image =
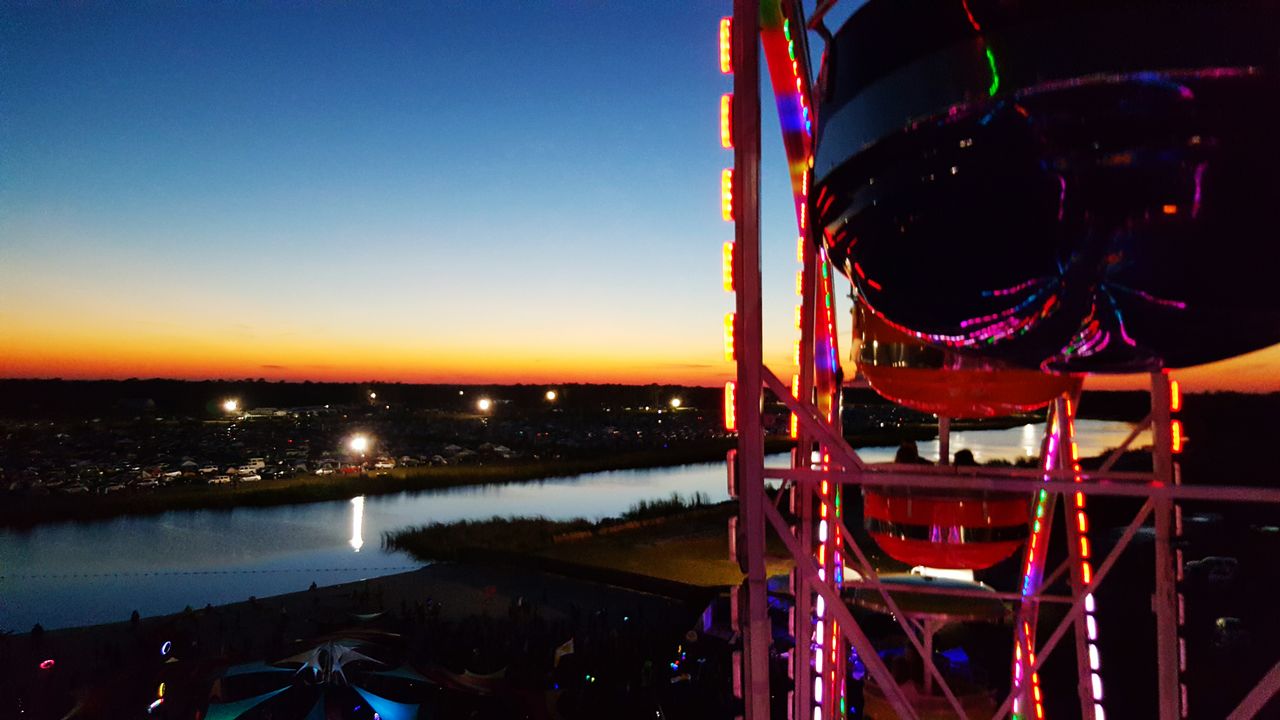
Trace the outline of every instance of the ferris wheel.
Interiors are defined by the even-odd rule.
[[[1267,275],[1280,259],[1269,209],[1280,196],[1269,168],[1280,160],[1280,141],[1257,106],[1279,111],[1280,4],[958,0],[871,0],[858,6],[834,33],[825,25],[836,0],[821,0],[808,18],[799,0],[735,0],[733,16],[720,23],[720,69],[733,77],[733,92],[721,97],[721,142],[735,158],[722,177],[722,215],[736,230],[724,249],[724,281],[737,306],[725,319],[725,350],[738,372],[725,389],[726,428],[739,432],[730,489],[740,502],[735,551],[748,577],[735,595],[742,634],[741,689],[747,720],[768,718],[776,696],[792,718],[1043,718],[1049,714],[1106,720],[1110,685],[1128,682],[1101,652],[1104,609],[1096,591],[1148,521],[1154,545],[1151,715],[1166,720],[1195,716],[1186,683],[1181,500],[1280,503],[1280,490],[1253,487],[1183,485],[1177,460],[1183,444],[1180,387],[1168,371],[1280,343],[1280,299],[1268,290]],[[798,340],[789,384],[762,362],[759,196],[761,51],[779,116],[796,218]],[[941,462],[930,466],[902,454],[892,463],[867,463],[843,437],[836,275],[849,281],[857,381],[893,402],[938,417]],[[1096,466],[1082,467],[1075,424],[1086,374],[1149,373],[1150,414]],[[1007,416],[1043,409],[1047,414],[1036,467],[996,468],[951,460],[950,420]],[[960,677],[934,652],[934,634],[951,620],[996,622],[1009,630],[1006,680],[983,683]],[[786,692],[772,694],[764,561],[766,527],[772,529],[795,560]],[[764,467],[761,407],[765,392],[789,408],[796,447],[789,468]],[[1133,499],[1119,535],[1100,543],[1090,524],[1092,500]],[[857,618],[869,610],[892,616],[904,641],[896,662],[872,642]],[[1041,673],[1053,652],[1074,654],[1074,698],[1052,697]],[[1254,717],[1280,687],[1280,662],[1238,704],[1232,719]],[[1118,471],[1116,464],[1145,430],[1151,432],[1150,470]],[[783,510],[765,494],[765,480],[780,480],[791,504]],[[920,570],[916,576],[880,572],[875,558]],[[867,668],[861,694],[851,689],[850,660]],[[823,43],[819,71],[812,69],[811,37]]]

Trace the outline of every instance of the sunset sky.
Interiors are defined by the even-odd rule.
[[[721,318],[733,305],[720,286],[720,253],[733,228],[719,218],[719,172],[732,161],[717,139],[719,96],[731,88],[716,63],[716,22],[731,6],[724,2],[456,2],[361,4],[42,4],[0,6],[0,377],[124,378],[144,377],[481,382],[722,382],[733,370],[722,358]],[[794,226],[775,114],[765,113],[766,336],[771,365],[789,375],[795,262]],[[1188,389],[1280,390],[1280,349],[1180,373]],[[1096,387],[1134,386],[1131,379],[1094,383]]]

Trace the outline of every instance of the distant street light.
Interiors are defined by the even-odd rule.
[[[491,409],[492,405],[492,401],[488,398],[482,398],[477,401],[477,406],[480,412],[487,412]]]
[[[239,408],[239,401],[236,399],[226,399],[222,404],[223,410],[228,413],[236,413]]]
[[[377,396],[376,392],[371,391],[369,394],[369,399],[372,400],[376,400]]]
[[[554,390],[548,390],[545,394],[546,401],[553,402],[557,401],[558,393]]]
[[[673,397],[670,401],[670,407],[673,409],[678,409],[682,404],[682,400],[678,397]]]
[[[363,455],[367,452],[371,444],[370,440],[366,435],[360,434],[356,434],[350,438],[348,445],[351,451]]]

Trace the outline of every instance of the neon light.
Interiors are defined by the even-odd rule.
[[[734,221],[733,179],[733,169],[724,169],[722,172],[722,216],[724,220],[730,222]]]
[[[732,127],[732,101],[733,95],[731,93],[722,95],[721,99],[720,126],[721,139],[722,147],[727,149],[733,147]]]
[[[1172,453],[1181,453],[1183,449],[1184,440],[1181,421],[1174,419],[1171,424]]]
[[[994,55],[989,46],[985,50],[986,57],[992,74],[992,81],[988,91],[989,96],[994,96],[998,91],[1000,84],[1000,80]]]
[[[734,258],[735,250],[735,243],[731,241],[723,243],[722,254],[722,279],[725,292],[735,292]]]
[[[723,75],[732,73],[732,18],[726,17],[720,20],[719,33],[719,51],[720,69]]]
[[[724,387],[724,426],[727,431],[732,431],[736,430],[736,410],[735,383],[732,381],[727,381]]]

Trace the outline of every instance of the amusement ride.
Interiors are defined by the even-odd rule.
[[[724,323],[726,357],[736,362],[736,379],[725,386],[725,424],[739,436],[729,459],[730,493],[740,504],[731,526],[734,555],[748,576],[732,600],[743,646],[734,656],[746,719],[763,720],[785,700],[788,718],[822,720],[851,716],[850,662],[866,666],[858,713],[867,718],[1044,718],[1050,704],[1040,673],[1051,654],[1075,654],[1074,717],[1106,720],[1109,683],[1121,682],[1100,649],[1098,589],[1136,535],[1150,535],[1154,558],[1153,716],[1163,720],[1197,717],[1187,680],[1181,501],[1280,503],[1278,489],[1220,484],[1183,484],[1177,458],[1182,449],[1181,390],[1169,370],[1227,358],[1280,342],[1280,297],[1269,286],[1280,257],[1272,208],[1280,197],[1280,138],[1272,128],[1280,103],[1280,4],[1273,2],[1152,2],[1144,0],[877,0],[858,4],[835,32],[826,25],[838,0],[820,0],[808,16],[800,0],[733,0],[733,14],[719,23],[719,61],[734,90],[721,98],[721,141],[734,157],[722,176],[722,215],[736,230],[724,249],[724,285],[737,304]],[[780,121],[798,230],[798,339],[790,382],[763,364],[760,235],[761,51]],[[837,273],[851,284],[855,382],[895,403],[939,417],[940,464],[868,463],[844,440],[841,415],[842,377],[835,296]],[[1096,469],[1082,469],[1075,427],[1085,375],[1149,373],[1150,412]],[[1042,409],[1047,414],[1037,467],[994,467],[950,462],[950,420],[1007,416]],[[936,663],[933,635],[950,621],[988,620],[1010,628],[1007,683],[962,681]],[[764,566],[768,527],[793,558],[786,687],[770,677],[772,631]],[[796,445],[790,467],[766,467],[761,409],[767,395],[787,406]],[[916,677],[882,658],[853,610],[882,612],[896,622]],[[1113,543],[1096,543],[1089,516],[1095,500],[1129,499],[1128,521]],[[1231,720],[1256,716],[1280,687],[1280,662],[1237,705]],[[1150,470],[1115,470],[1141,433],[1151,434]],[[993,588],[972,574],[1017,562],[1013,583]],[[921,568],[917,575],[879,574],[874,556]],[[819,67],[812,68],[811,39],[821,40]]]

